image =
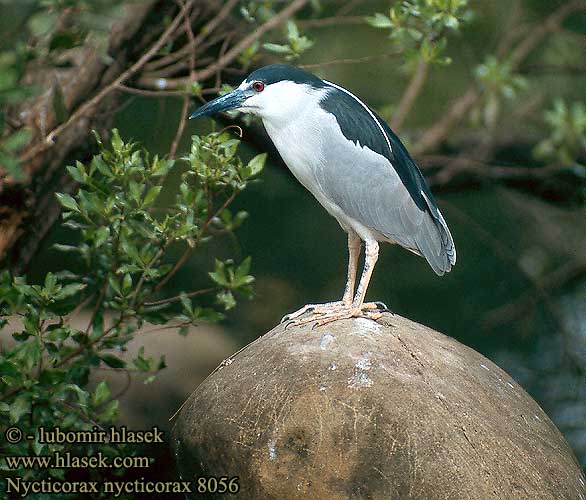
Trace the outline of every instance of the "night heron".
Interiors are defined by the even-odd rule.
[[[450,231],[420,171],[402,143],[385,122],[354,94],[339,86],[293,66],[278,64],[264,67],[253,72],[234,90],[209,102],[194,112],[190,119],[229,110],[235,110],[260,116],[268,134],[291,172],[338,222],[348,235],[349,262],[346,287],[341,301],[322,304],[309,304],[286,316],[283,320],[294,320],[306,312],[312,312],[311,317],[295,320],[299,324],[317,320],[320,325],[339,319],[355,317],[378,319],[381,315],[381,303],[365,303],[364,298],[379,252],[379,241],[397,244],[418,255],[423,256],[438,276],[449,272],[456,261],[456,251]],[[357,267],[362,239],[365,243],[365,264],[357,289],[354,294]]]

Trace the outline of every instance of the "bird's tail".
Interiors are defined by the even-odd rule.
[[[443,216],[439,210],[437,212],[437,218],[434,217],[434,221],[441,237],[442,245],[441,260],[443,265],[438,267],[437,270],[434,266],[434,271],[440,276],[447,272],[449,272],[456,262],[457,255],[455,245],[451,233]]]
[[[453,238],[445,220],[439,209],[436,205],[431,202],[425,194],[424,196],[429,208],[429,217],[426,231],[420,236],[424,236],[417,242],[418,249],[421,254],[428,262],[437,275],[441,276],[450,271],[456,262],[456,250]],[[437,242],[441,242],[440,246]]]

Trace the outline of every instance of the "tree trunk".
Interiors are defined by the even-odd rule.
[[[9,179],[0,182],[0,258],[16,272],[24,270],[37,249],[39,244],[61,212],[54,195],[55,191],[70,192],[74,186],[65,170],[66,163],[88,151],[88,137],[92,128],[100,130],[108,126],[116,101],[115,95],[111,95],[101,101],[57,137],[54,143],[47,147],[47,133],[60,124],[53,103],[58,95],[69,115],[123,72],[133,54],[132,46],[137,43],[141,29],[156,1],[149,0],[127,6],[124,17],[115,24],[109,37],[108,56],[112,63],[108,64],[104,55],[90,42],[72,55],[73,68],[44,70],[31,66],[23,81],[29,84],[34,83],[44,89],[43,93],[26,102],[18,109],[12,112],[14,119],[30,129],[33,137],[21,154],[24,181]]]

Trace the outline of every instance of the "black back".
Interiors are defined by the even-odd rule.
[[[324,110],[331,113],[335,116],[344,136],[349,140],[366,147],[387,158],[395,170],[417,206],[422,210],[429,210],[434,218],[438,218],[438,209],[430,190],[421,172],[403,144],[384,120],[373,111],[368,108],[382,126],[384,133],[374,121],[362,103],[347,93],[332,86],[328,96],[319,103]],[[429,205],[422,194],[422,190],[429,201]],[[392,148],[389,148],[385,135],[388,139]]]

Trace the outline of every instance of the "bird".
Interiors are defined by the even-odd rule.
[[[456,262],[456,251],[453,238],[445,220],[420,170],[402,142],[383,119],[357,96],[343,87],[297,67],[286,64],[273,64],[254,70],[237,88],[206,103],[190,115],[191,119],[212,115],[230,110],[257,115],[284,162],[296,178],[338,222],[347,235],[348,251],[348,267],[346,285],[341,300],[320,304],[309,304],[283,317],[283,321],[299,325],[314,321],[317,327],[341,319],[356,318],[379,319],[388,308],[382,302],[365,302],[365,297],[379,253],[379,242],[396,244],[425,259],[437,275],[441,276],[450,271]],[[365,250],[364,266],[357,287],[355,279],[363,241]]]

